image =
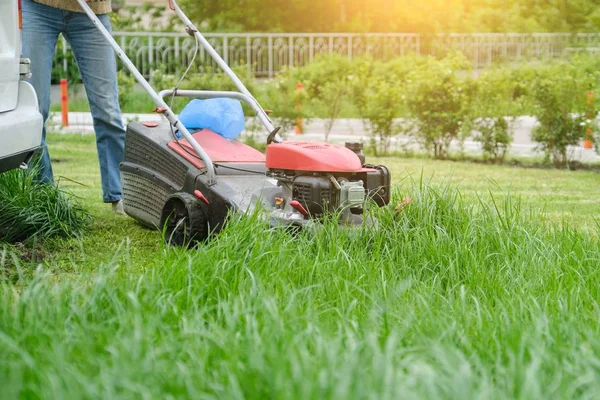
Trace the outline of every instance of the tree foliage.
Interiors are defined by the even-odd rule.
[[[570,161],[568,146],[577,145],[584,137],[588,128],[595,129],[596,111],[592,116],[588,114],[590,110],[587,99],[586,92],[598,87],[598,73],[589,71],[581,60],[574,60],[570,63],[561,63],[538,70],[536,78],[532,83],[533,113],[539,124],[533,131],[532,139],[538,143],[548,158],[551,158],[556,167],[566,167]]]
[[[421,33],[456,32],[588,32],[597,30],[600,26],[600,0],[425,0],[417,2],[410,0],[321,0],[308,2],[303,0],[289,0],[284,3],[272,0],[182,0],[182,5],[190,17],[206,29],[224,31],[313,32],[330,32],[341,31],[364,32],[412,32]]]

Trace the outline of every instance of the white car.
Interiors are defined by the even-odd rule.
[[[34,88],[23,80],[29,75],[29,61],[21,59],[21,0],[0,0],[0,173],[19,167],[24,167],[40,146],[42,137],[42,116],[39,110],[37,97]]]

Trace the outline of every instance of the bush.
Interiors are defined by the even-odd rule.
[[[57,186],[44,185],[35,183],[34,178],[35,171],[33,169],[28,171],[15,170],[0,174],[0,242],[14,243],[28,238],[71,237],[80,236],[90,223],[90,215],[81,205]]]
[[[51,82],[54,84],[59,84],[61,79],[67,79],[68,83],[71,88],[76,84],[81,82],[81,78],[77,63],[76,62],[74,54],[69,48],[66,53],[63,53],[63,41],[58,39],[55,54],[53,60],[53,65],[51,75]],[[65,61],[67,67],[65,72],[64,66]]]
[[[369,58],[363,58],[355,62],[352,77],[352,99],[363,121],[365,127],[371,136],[371,145],[375,154],[388,152],[391,139],[395,136],[406,131],[406,127],[399,122],[398,118],[407,113],[403,101],[406,96],[406,86],[410,73],[423,59],[419,57],[409,56],[387,62],[375,61]]]
[[[502,163],[513,139],[513,128],[507,117],[499,116],[481,117],[473,121],[473,125],[476,130],[474,140],[481,144],[484,159],[489,160],[493,162]]]
[[[363,87],[363,103],[359,108],[364,125],[371,135],[371,146],[375,154],[387,154],[390,144],[391,138],[402,132],[403,128],[397,121],[402,105],[402,100],[403,92],[397,87],[392,86],[383,78],[374,76],[369,78],[368,83],[363,80],[359,81],[359,87]]]
[[[540,70],[536,78],[532,83],[532,95],[534,115],[540,124],[534,128],[532,139],[538,143],[548,159],[552,159],[555,167],[563,168],[569,165],[568,146],[576,145],[584,138],[587,128],[593,125],[593,121],[586,116],[586,91],[595,86],[596,80],[594,74],[580,70],[575,63],[560,63]]]
[[[328,141],[329,134],[337,118],[339,118],[342,110],[343,101],[350,93],[349,81],[352,65],[348,58],[337,54],[323,56],[319,56],[310,64],[302,68],[294,68],[291,76],[299,83],[303,83],[307,101],[317,108],[323,111],[326,120],[325,131],[325,141]]]
[[[513,79],[512,71],[506,68],[498,68],[483,74],[476,80],[474,97],[472,104],[469,130],[473,130],[474,140],[481,143],[484,158],[495,162],[502,163],[513,139],[515,120],[514,116],[519,115],[523,108],[524,96],[517,93],[520,89],[520,83]]]
[[[180,89],[199,90],[239,91],[232,80],[223,72],[219,69],[208,66],[194,65],[179,86]],[[174,74],[165,73],[164,68],[153,69],[151,81],[152,86],[160,90],[174,88],[179,82],[188,65],[185,65],[182,69]],[[249,73],[246,64],[232,68],[235,73],[248,89],[251,93],[255,88],[255,78]]]
[[[446,158],[451,142],[456,139],[462,141],[463,138],[461,134],[468,125],[474,87],[471,79],[459,77],[456,71],[469,70],[471,66],[462,55],[453,55],[440,61],[430,58],[411,73],[410,91],[406,99],[409,111],[414,120],[414,130],[417,137],[425,149],[431,152],[435,158],[440,159]]]
[[[117,75],[118,83],[119,97],[119,101],[120,109],[123,110],[130,104],[136,100],[135,92],[134,90],[136,81],[134,77],[130,74],[122,70],[119,70]]]
[[[580,119],[580,125],[585,131],[584,137],[594,142],[596,150],[600,155],[600,142],[599,131],[596,117],[599,111],[599,101],[598,90],[600,86],[600,61],[597,56],[583,55],[577,55],[572,61],[578,73],[584,75],[586,80],[586,99],[583,113],[585,113],[585,120]]]
[[[282,134],[290,131],[299,123],[300,119],[304,119],[308,116],[306,108],[307,96],[305,90],[299,91],[296,87],[296,69],[284,69],[273,79],[267,82],[259,98],[263,106],[270,105],[266,108],[272,109],[272,113],[271,117],[275,126],[282,129]]]

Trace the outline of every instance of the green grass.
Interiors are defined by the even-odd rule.
[[[381,222],[379,231],[340,232],[329,224],[315,235],[292,236],[265,228],[254,218],[236,218],[217,239],[195,250],[165,249],[157,232],[145,230],[127,219],[113,215],[100,200],[99,179],[92,137],[50,136],[51,152],[58,160],[55,171],[79,183],[63,183],[84,200],[96,218],[90,234],[82,240],[56,240],[47,244],[50,253],[42,267],[22,262],[20,282],[0,282],[0,397],[5,398],[421,398],[597,398],[600,394],[600,328],[598,317],[600,251],[596,226],[588,221],[597,213],[596,194],[590,192],[596,173],[529,170],[423,160],[382,159],[391,169],[397,187],[396,200],[409,195],[413,200],[397,218],[390,210],[377,212]],[[585,217],[573,212],[581,203],[588,206]],[[550,214],[543,216],[538,209],[545,206]]]
[[[395,157],[388,157],[374,160],[391,168],[393,180],[401,184],[411,179],[418,180],[422,177],[429,182],[449,184],[458,188],[463,195],[473,200],[482,195],[488,202],[493,198],[501,200],[511,195],[518,198],[526,210],[543,210],[535,217],[548,222],[564,222],[583,228],[596,229],[597,219],[600,215],[600,176],[598,172],[581,170],[577,171],[545,169],[541,168],[523,168],[512,166],[485,165],[469,162],[437,161],[429,159],[417,158],[411,159]]]
[[[26,171],[13,170],[0,175],[0,242],[14,243],[18,241],[56,237],[81,237],[89,223],[89,215],[77,200],[62,191],[60,185],[55,186],[35,184],[34,177],[36,173],[35,166]]]

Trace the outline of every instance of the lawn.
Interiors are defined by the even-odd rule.
[[[0,282],[0,398],[390,398],[596,398],[600,396],[599,251],[595,218],[600,210],[598,173],[514,168],[467,163],[395,158],[369,159],[389,165],[397,188],[396,200],[409,195],[413,201],[397,216],[389,210],[381,211],[379,231],[340,232],[329,224],[315,236],[294,236],[265,228],[253,218],[236,218],[217,239],[195,250],[165,248],[158,233],[140,227],[129,218],[113,215],[102,202],[95,149],[92,136],[49,136],[59,183],[79,197],[95,217],[90,232],[81,240],[54,240],[45,244],[46,254],[42,264],[21,261],[14,278]],[[10,258],[4,250],[0,263]]]

